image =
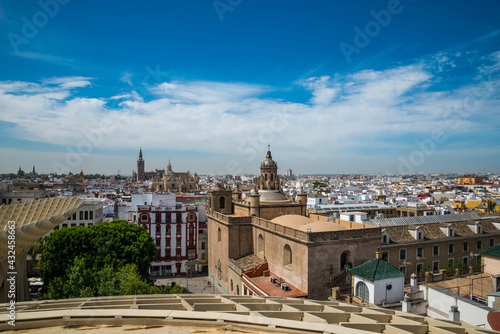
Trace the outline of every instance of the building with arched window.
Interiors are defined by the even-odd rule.
[[[367,303],[377,305],[385,303],[398,303],[404,298],[404,280],[405,274],[400,271],[382,258],[381,253],[377,250],[376,258],[371,260],[356,267],[348,270],[353,276],[354,297],[358,303]]]
[[[283,266],[291,266],[293,260],[292,257],[292,251],[289,245],[287,244],[285,244],[283,251]]]
[[[199,211],[197,206],[187,205],[175,205],[175,195],[171,202],[161,202],[156,205],[151,204],[137,205],[138,210],[135,224],[144,227],[155,241],[157,248],[157,253],[154,260],[151,264],[150,271],[150,276],[155,277],[184,276],[189,273],[193,273],[201,270],[205,264],[198,262],[204,259],[198,259],[198,252],[207,246],[198,245],[200,236],[199,221]]]
[[[369,301],[370,295],[368,287],[363,281],[358,281],[356,284],[356,288],[355,297],[359,298],[362,301]]]
[[[214,245],[209,254],[209,273],[224,293],[237,294],[238,290],[233,287],[241,286],[240,292],[247,295],[307,296],[311,298],[327,299],[331,294],[331,288],[340,284],[349,288],[350,284],[347,269],[371,259],[375,250],[380,244],[380,229],[355,222],[341,222],[337,219],[329,221],[316,221],[306,216],[306,207],[307,195],[301,191],[296,202],[288,198],[281,192],[277,165],[269,150],[260,167],[261,173],[258,183],[258,189],[253,190],[243,201],[239,187],[233,191],[219,184],[208,192],[208,208],[207,212],[209,245]]]

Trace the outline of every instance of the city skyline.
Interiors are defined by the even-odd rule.
[[[147,171],[165,167],[170,159],[174,170],[203,174],[257,174],[269,143],[281,175],[290,167],[296,174],[462,172],[500,172],[500,158],[498,109],[500,64],[498,2],[482,0],[473,7],[461,2],[400,1],[362,2],[351,4],[312,1],[306,8],[302,2],[220,1],[193,4],[149,1],[139,4],[124,0],[118,7],[107,3],[48,0],[30,3],[0,1],[0,157],[0,173],[16,172],[20,164],[27,173],[35,165],[40,173],[84,172],[129,175],[135,167],[140,146],[143,150]]]

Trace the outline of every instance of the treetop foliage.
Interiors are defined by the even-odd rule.
[[[85,227],[80,226],[56,230],[46,238],[42,255],[42,262],[39,274],[44,282],[45,292],[53,298],[63,298],[107,295],[105,291],[122,291],[121,288],[127,286],[127,281],[135,282],[139,287],[143,283],[152,288],[147,282],[150,264],[156,252],[156,247],[152,238],[143,227],[129,224],[125,221],[118,220]],[[147,291],[144,286],[136,291]],[[128,288],[129,293],[136,290]],[[125,281],[124,277],[129,277]]]

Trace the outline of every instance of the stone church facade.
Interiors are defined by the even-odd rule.
[[[380,231],[376,228],[349,228],[334,222],[324,222],[314,221],[308,217],[306,211],[307,195],[301,192],[297,201],[292,201],[281,192],[277,164],[273,159],[269,149],[261,167],[261,173],[258,184],[258,189],[253,190],[248,199],[243,200],[240,188],[226,189],[220,184],[209,190],[207,206],[209,254],[209,273],[224,292],[229,294],[252,295],[308,296],[309,298],[324,299],[331,295],[331,288],[338,282],[346,279],[346,270],[350,267],[358,265],[372,258],[377,246],[380,245]],[[269,288],[269,281],[273,277],[290,289],[282,291],[273,284]]]
[[[165,170],[156,169],[155,171],[145,172],[145,160],[143,159],[142,148],[140,148],[139,157],[137,161],[137,171],[134,177],[135,181],[138,182],[149,181],[151,190],[159,192],[177,191],[182,192],[194,192],[200,190],[198,173],[191,174],[189,170],[186,172],[174,172],[171,163],[169,162]]]

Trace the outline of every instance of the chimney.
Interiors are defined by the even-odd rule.
[[[451,310],[449,312],[449,320],[457,322],[460,322],[460,313],[457,306],[451,306]]]
[[[411,303],[410,298],[407,293],[406,295],[405,293],[403,301],[401,302],[402,304],[402,311],[407,313],[411,313]]]
[[[417,276],[414,272],[411,276],[410,285],[410,291],[412,292],[416,292],[417,290]]]

